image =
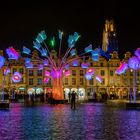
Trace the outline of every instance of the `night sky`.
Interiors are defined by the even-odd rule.
[[[136,48],[140,47],[140,18],[139,5],[135,2],[134,4],[128,2],[122,3],[122,1],[114,1],[116,0],[108,1],[102,1],[100,0],[96,1],[88,0],[78,1],[74,0],[70,1],[57,1],[53,0],[47,1],[45,3],[38,0],[33,2],[34,3],[16,2],[16,1],[1,3],[0,8],[0,48],[4,49],[10,46],[14,46],[16,48],[20,48],[24,45],[32,49],[33,44],[32,43],[38,33],[42,30],[46,30],[48,36],[50,37],[54,35],[57,36],[58,29],[63,30],[65,34],[65,38],[70,34],[76,31],[82,35],[77,45],[79,47],[83,48],[88,45],[92,43],[96,47],[102,44],[102,33],[104,25],[105,19],[109,18],[114,19],[116,25],[119,47],[119,52],[121,55],[127,51],[131,51],[134,52]]]

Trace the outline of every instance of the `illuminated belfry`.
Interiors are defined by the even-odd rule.
[[[109,54],[113,52],[114,51],[118,52],[118,45],[116,35],[116,30],[114,25],[114,21],[112,20],[106,20],[105,22],[105,26],[103,31],[103,35],[102,48],[103,51],[109,53]]]

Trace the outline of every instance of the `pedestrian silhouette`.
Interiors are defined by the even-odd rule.
[[[72,91],[71,98],[71,109],[76,109],[75,100],[76,102],[76,92],[74,91]]]

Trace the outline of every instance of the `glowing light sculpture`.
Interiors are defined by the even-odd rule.
[[[48,66],[49,63],[48,60],[43,60],[43,62],[44,66]]]
[[[71,53],[71,57],[72,56],[76,55],[76,49],[72,49],[70,53]]]
[[[92,79],[92,75],[87,73],[86,72],[85,77],[88,81],[89,80]]]
[[[72,65],[76,67],[77,65],[78,67],[78,60],[74,60],[72,63]]]
[[[85,48],[85,52],[87,52],[87,53],[92,51],[92,45],[90,44],[89,46]]]
[[[18,52],[12,47],[8,47],[10,48],[6,49],[6,52],[10,60],[11,59],[18,60],[18,59],[20,56]]]
[[[23,52],[24,54],[28,54],[28,56],[31,52],[31,50],[24,46],[23,47]]]
[[[39,64],[38,67],[39,70],[43,70],[43,65],[41,64]]]
[[[28,58],[23,59],[25,60],[25,64],[28,63],[32,62],[31,61],[31,60],[32,59]]]
[[[123,73],[125,73],[125,72],[128,68],[128,64],[126,62],[122,62],[118,68],[117,67],[116,73],[119,75]]]
[[[39,34],[43,41],[47,39],[47,37],[45,31],[44,30],[39,33]]]
[[[96,78],[96,80],[100,82],[101,84],[103,81],[103,80],[101,76],[99,75],[97,75]]]
[[[49,82],[49,78],[47,77],[44,78],[44,83],[48,84],[47,83]]]
[[[135,70],[137,70],[138,69],[140,64],[139,59],[135,56],[134,56],[130,58],[128,62],[129,67]]]
[[[133,69],[134,71],[134,75],[133,80],[134,78],[133,83],[133,97],[135,103],[136,101],[136,83],[137,75],[136,77],[137,74],[136,73],[138,69],[139,67],[140,69],[139,65],[140,67],[140,61],[138,57],[134,56],[132,57],[128,60],[128,63],[129,67]],[[138,54],[138,56],[139,56],[139,55]]]
[[[32,69],[33,67],[33,63],[31,62],[27,63],[25,65],[27,69]]]
[[[40,50],[39,50],[41,54],[41,56],[47,57],[47,50],[43,48]]]
[[[92,50],[92,45],[88,46],[85,50],[84,53],[78,54],[77,53],[75,48],[75,44],[78,40],[80,36],[77,32],[74,32],[74,34],[68,36],[68,41],[67,39],[68,46],[67,51],[62,56],[61,52],[62,38],[63,32],[59,30],[58,34],[59,42],[59,49],[58,54],[54,52],[55,38],[52,39],[51,42],[46,43],[45,40],[47,38],[45,32],[40,32],[37,36],[37,37],[33,43],[34,46],[33,47],[40,52],[41,56],[45,57],[45,61],[44,58],[39,58],[39,62],[45,66],[47,66],[48,71],[45,71],[45,75],[46,77],[44,80],[45,84],[46,83],[48,82],[48,78],[52,78],[53,87],[52,88],[53,98],[56,100],[62,100],[64,99],[63,88],[63,78],[66,76],[70,75],[69,66],[70,65],[74,66],[74,67],[78,66],[80,61],[79,60],[83,58],[89,58],[91,54]],[[93,69],[91,73],[90,71],[86,74],[86,78],[88,79],[92,78],[94,72]],[[88,63],[84,65],[81,65],[85,68],[87,68]],[[29,63],[25,63],[26,67],[32,62],[30,62]],[[53,53],[55,54],[53,55],[52,55]],[[89,56],[88,54],[89,52]]]
[[[65,69],[68,70],[69,68],[69,64],[67,64],[66,66],[65,64]]]
[[[33,41],[34,46],[33,47],[38,50],[40,50],[41,46],[39,42],[35,41]]]
[[[12,77],[12,81],[15,83],[16,83],[20,82],[22,77],[20,73],[19,72],[15,72]]]
[[[84,61],[81,65],[82,68],[87,69],[89,67],[89,63],[84,63]]]
[[[92,60],[94,61],[98,61],[100,56],[100,50],[98,49],[96,49],[92,51]]]
[[[71,74],[70,70],[69,70],[65,72],[64,75],[65,76],[69,76]]]
[[[7,67],[8,68],[4,68],[3,74],[6,75],[10,73],[10,69]]]
[[[140,48],[137,48],[136,52],[135,50],[135,54],[138,58],[140,61]]]
[[[46,70],[45,72],[45,76],[49,76],[47,77],[51,76],[51,73],[50,72]]]
[[[0,67],[1,69],[4,65],[6,60],[5,59],[3,56],[0,56]]]
[[[59,30],[59,39],[62,40],[62,38],[63,32]]]
[[[87,74],[92,75],[94,74],[94,69],[92,68],[88,68],[86,71]]]

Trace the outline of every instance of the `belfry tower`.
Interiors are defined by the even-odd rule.
[[[118,52],[118,44],[116,34],[116,29],[114,23],[114,21],[112,20],[106,20],[105,22],[105,26],[103,32],[102,48],[103,51],[110,54],[111,53],[114,51]]]

